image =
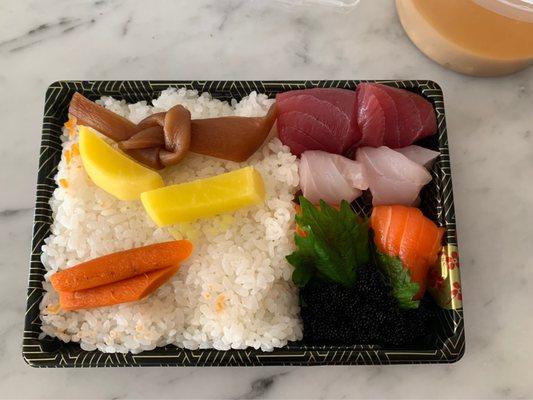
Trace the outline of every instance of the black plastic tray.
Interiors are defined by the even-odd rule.
[[[37,191],[23,345],[23,357],[32,367],[105,367],[128,366],[251,366],[274,365],[329,365],[427,363],[449,363],[457,361],[464,353],[464,327],[459,274],[457,260],[457,243],[449,158],[442,89],[435,83],[427,80],[409,81],[379,81],[385,84],[410,90],[421,94],[435,105],[439,129],[438,134],[424,142],[426,146],[442,152],[432,171],[433,181],[422,193],[423,211],[446,229],[444,253],[441,257],[443,277],[432,290],[441,307],[434,342],[423,347],[389,348],[373,345],[319,346],[296,342],[270,352],[251,349],[223,351],[211,350],[189,350],[168,346],[137,354],[106,354],[99,351],[82,351],[77,343],[66,343],[47,337],[40,339],[41,327],[39,308],[44,292],[42,285],[45,269],[40,260],[43,241],[49,235],[52,217],[49,200],[56,186],[54,179],[61,156],[61,129],[67,118],[68,105],[72,95],[77,91],[92,99],[107,95],[130,102],[155,99],[167,87],[183,87],[209,93],[214,97],[224,100],[239,99],[254,90],[272,96],[282,91],[315,87],[334,87],[354,89],[361,80],[323,81],[62,81],[51,84],[46,93],[37,187]],[[456,261],[447,267],[449,259]]]

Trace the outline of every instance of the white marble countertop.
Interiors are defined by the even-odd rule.
[[[530,253],[533,240],[533,101],[533,69],[500,79],[477,79],[449,72],[425,58],[406,38],[396,16],[392,0],[362,0],[356,11],[348,14],[314,6],[292,10],[268,0],[163,0],[154,2],[117,0],[31,1],[3,0],[0,5],[0,120],[2,124],[0,152],[0,213],[0,398],[245,398],[384,398],[509,398],[533,396],[533,348],[531,344],[533,297],[533,258]],[[181,368],[74,370],[30,369],[21,358],[21,342],[35,184],[45,88],[54,80],[77,79],[309,79],[313,78],[336,79],[432,78],[444,88],[452,163],[464,293],[467,351],[461,362],[451,365],[377,367]]]

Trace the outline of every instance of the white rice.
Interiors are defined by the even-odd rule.
[[[51,232],[42,249],[42,261],[48,271],[41,311],[43,333],[66,341],[79,342],[84,350],[98,349],[105,352],[139,352],[168,344],[190,349],[211,348],[222,350],[252,347],[267,351],[303,337],[296,289],[291,282],[292,267],[283,258],[293,250],[294,208],[291,202],[298,185],[298,161],[276,137],[269,140],[249,161],[240,164],[190,153],[180,165],[165,170],[161,173],[167,185],[215,175],[252,164],[262,173],[268,195],[263,205],[240,210],[232,214],[169,228],[159,228],[149,219],[139,201],[128,202],[120,201],[94,185],[87,176],[78,155],[67,164],[64,154],[55,180],[67,179],[68,188],[57,187],[51,200],[54,217]],[[190,238],[195,244],[195,252],[170,282],[142,301],[97,309],[66,312],[59,309],[57,295],[48,282],[50,275],[57,271],[87,260],[113,252],[172,239]],[[151,113],[167,110],[177,103],[190,109],[193,119],[224,115],[263,116],[274,101],[254,92],[238,103],[229,104],[212,98],[207,94],[198,95],[196,91],[168,89],[151,106],[143,102],[129,105],[108,97],[101,98],[101,104],[136,123]],[[64,135],[63,149],[70,149],[77,139]]]

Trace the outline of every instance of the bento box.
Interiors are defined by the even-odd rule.
[[[355,89],[362,81],[354,80],[316,81],[61,81],[51,84],[46,93],[42,137],[40,152],[30,269],[22,353],[25,361],[32,367],[93,367],[192,366],[343,365],[373,365],[439,363],[453,363],[461,358],[465,349],[465,340],[461,288],[451,174],[442,89],[435,82],[424,80],[394,81],[370,81],[408,90],[421,95],[433,105],[437,118],[438,133],[422,140],[425,147],[439,151],[440,155],[431,170],[432,182],[421,191],[421,206],[423,213],[445,229],[442,251],[434,268],[438,277],[428,288],[438,306],[432,337],[422,345],[390,347],[373,344],[359,345],[320,345],[297,341],[271,351],[263,351],[252,348],[222,351],[211,349],[188,350],[170,345],[139,353],[107,353],[81,350],[79,343],[66,343],[42,334],[39,306],[44,296],[43,282],[46,271],[41,261],[41,249],[50,232],[53,216],[49,202],[56,187],[55,177],[62,153],[61,139],[62,127],[67,120],[68,104],[76,91],[93,100],[106,95],[132,103],[143,100],[150,101],[168,87],[194,89],[201,93],[208,92],[214,98],[227,101],[238,100],[255,90],[271,97],[288,90],[312,88],[338,88]],[[362,206],[359,211],[368,214],[369,210]]]

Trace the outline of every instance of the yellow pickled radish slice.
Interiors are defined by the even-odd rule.
[[[265,195],[264,182],[259,172],[252,167],[246,167],[238,170],[216,176],[185,183],[170,186],[142,193],[141,200],[145,209],[152,219],[160,226],[165,226],[173,224],[193,221],[202,218],[207,218],[220,214],[234,211],[241,208],[258,204],[264,201]]]
[[[140,164],[105,142],[94,130],[82,125],[79,129],[79,150],[84,167],[91,180],[98,186],[107,192],[121,200],[137,200],[142,192],[153,190],[165,186],[162,177],[156,172]]]

